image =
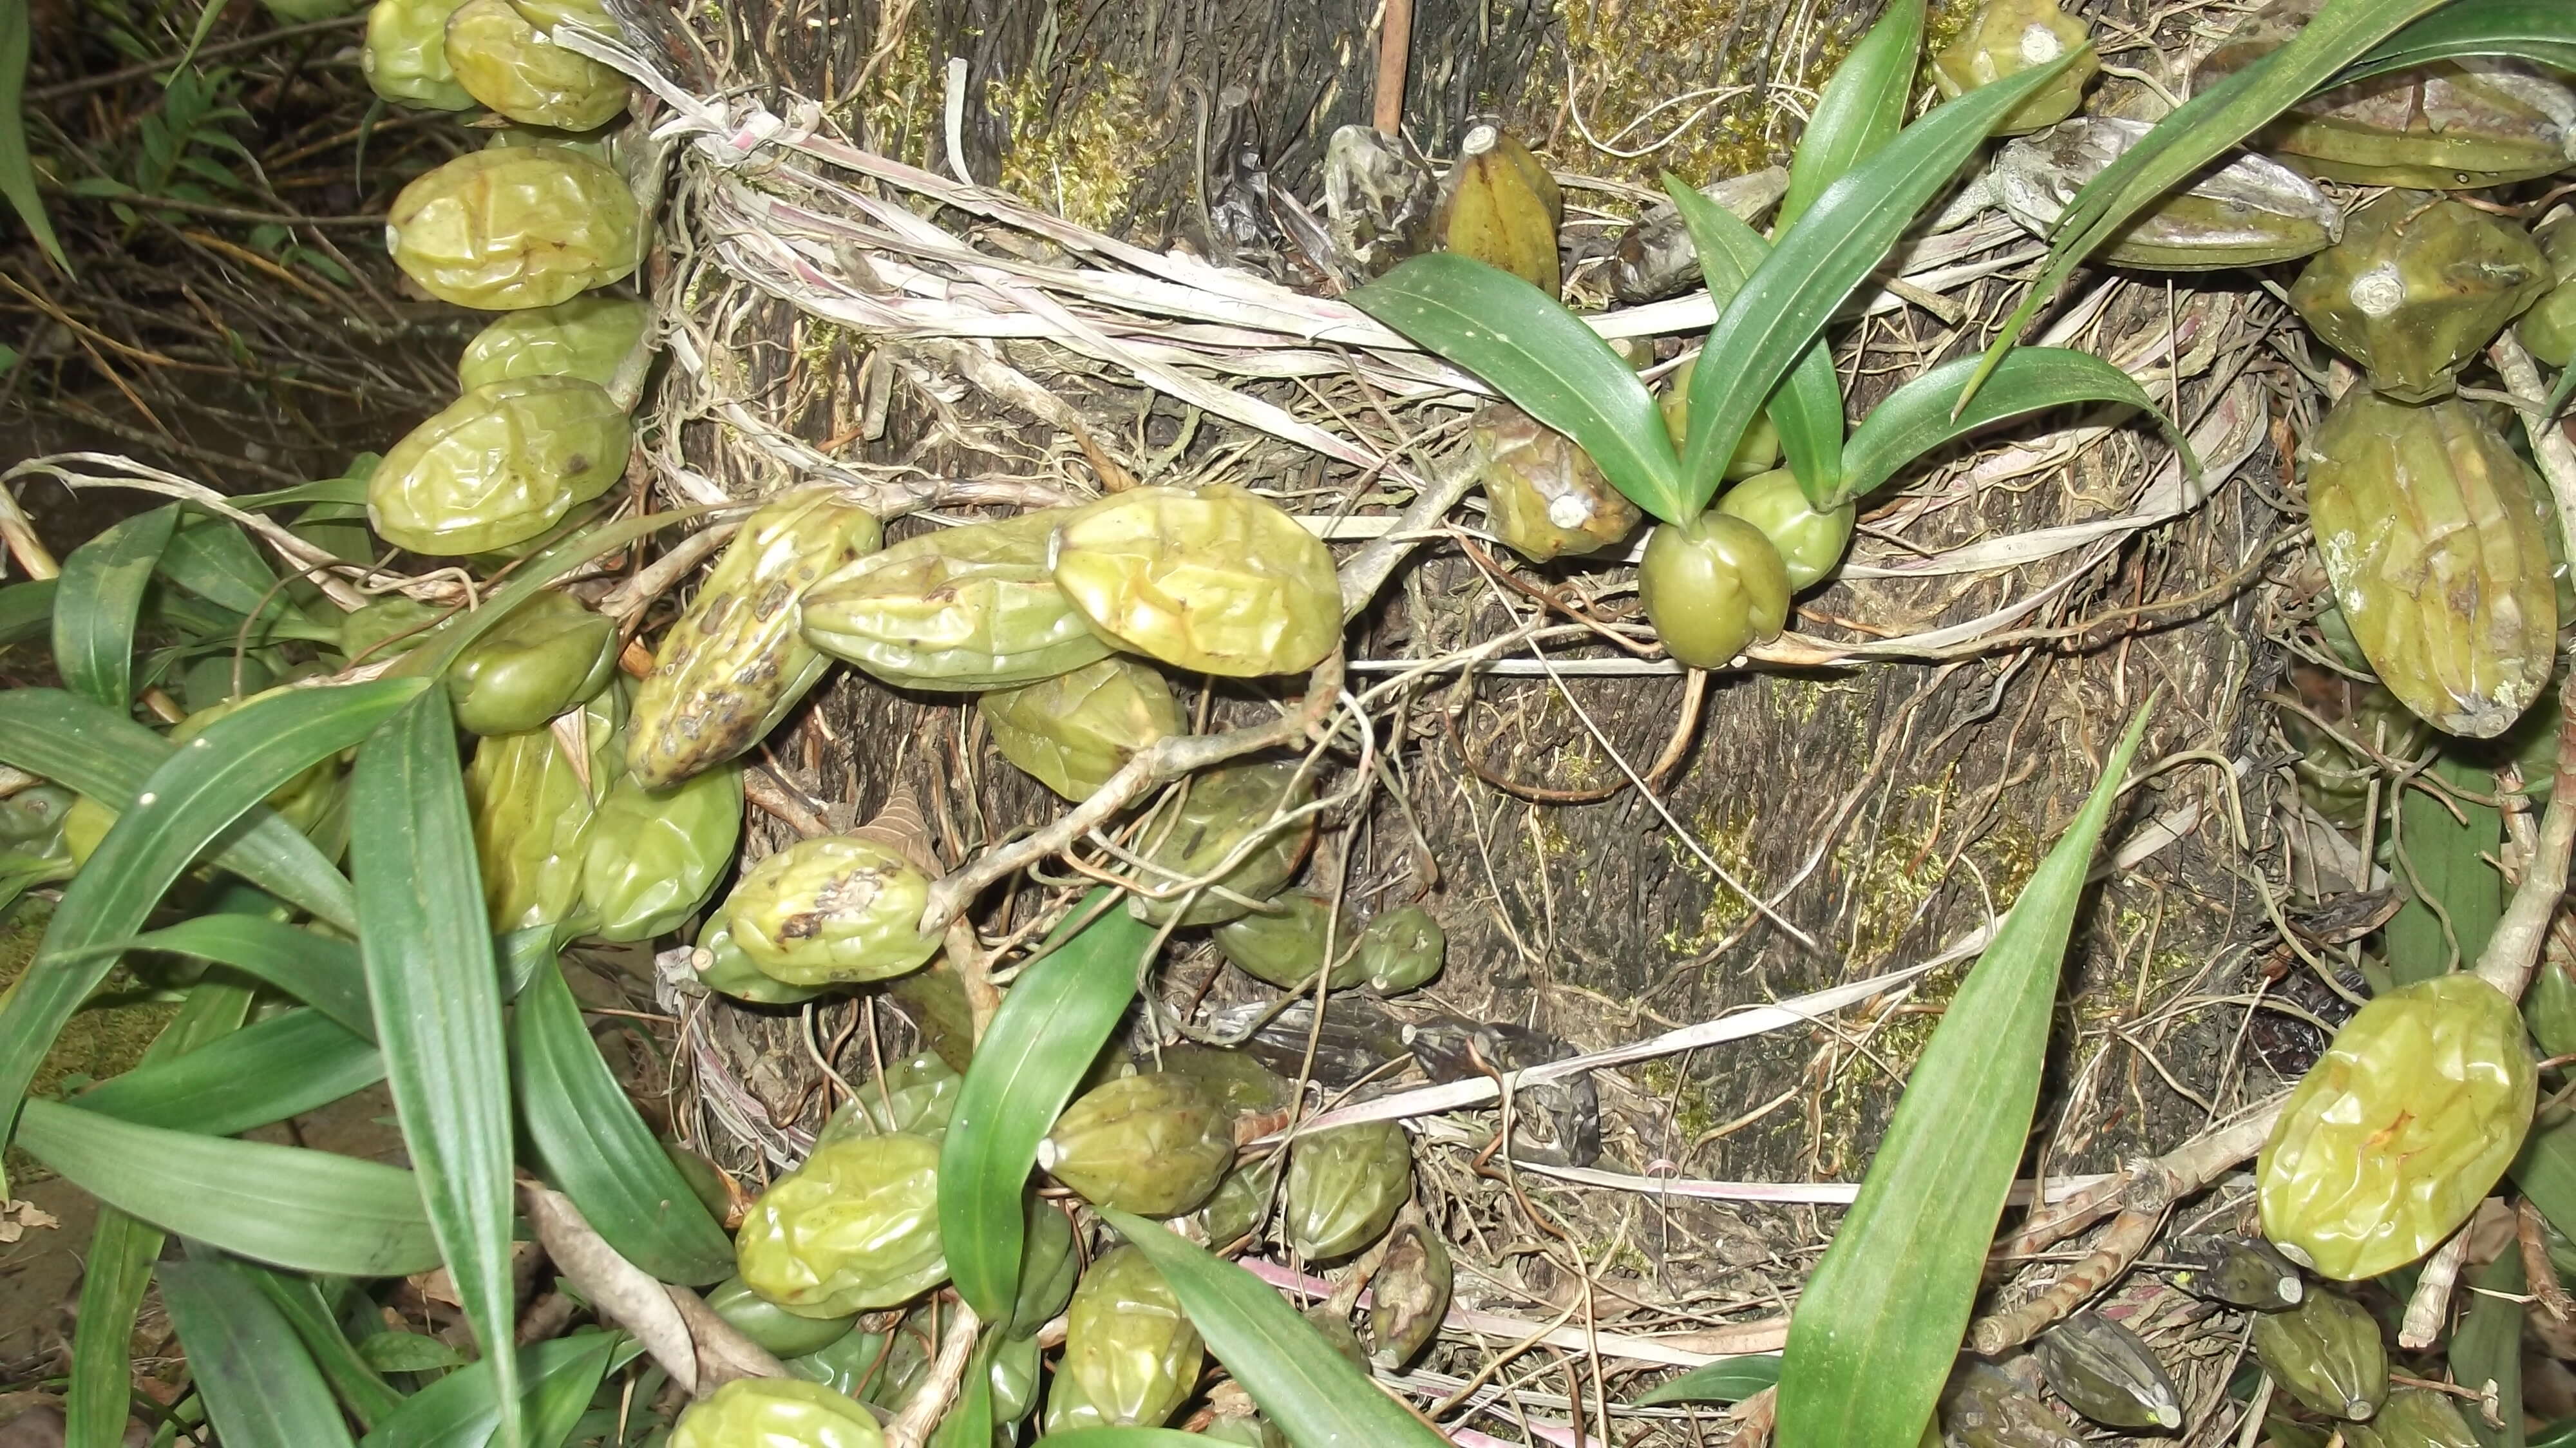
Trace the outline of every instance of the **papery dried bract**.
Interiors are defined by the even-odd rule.
[[[2094,256],[2102,262],[2153,270],[2196,271],[2250,267],[2307,257],[2332,245],[2343,232],[2344,214],[2313,182],[2280,163],[2258,155],[2241,154],[2152,203],[2127,224]],[[2001,148],[1990,172],[2001,209],[2033,234],[2046,239],[2073,196],[2153,129],[2148,121],[2096,115],[2069,119],[2040,133],[2017,139]]]

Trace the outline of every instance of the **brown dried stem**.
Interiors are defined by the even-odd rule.
[[[1136,754],[1091,797],[1045,827],[1013,843],[986,851],[980,858],[931,885],[920,928],[925,933],[944,930],[981,892],[1021,869],[1055,855],[1105,823],[1155,787],[1247,754],[1296,742],[1320,727],[1341,693],[1343,659],[1338,649],[1311,673],[1302,707],[1273,721],[1221,734],[1168,736]]]
[[[928,1373],[885,1433],[887,1448],[920,1448],[928,1439],[960,1389],[977,1340],[980,1323],[974,1311],[961,1301],[950,1303],[954,1313],[945,1330],[937,1355]]]
[[[2023,1344],[2121,1277],[2152,1242],[2164,1215],[2161,1210],[2132,1208],[2123,1210],[2098,1239],[2091,1254],[2062,1273],[2044,1292],[2022,1304],[1990,1314],[1971,1325],[1968,1341],[1972,1351],[1989,1357]]]

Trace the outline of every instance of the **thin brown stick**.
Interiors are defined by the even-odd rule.
[[[1968,1339],[1972,1351],[1991,1357],[2026,1342],[2119,1278],[2150,1245],[2163,1218],[2161,1210],[2124,1209],[2097,1241],[2091,1254],[2068,1268],[2043,1293],[2017,1306],[1988,1315],[1972,1325]]]
[[[2418,1352],[2438,1340],[2448,1313],[2449,1302],[2466,1260],[2470,1231],[2466,1223],[2423,1262],[2416,1286],[2405,1311],[2398,1337],[2399,1347]]]
[[[2551,1316],[2562,1323],[2576,1317],[2576,1298],[2572,1298],[2561,1284],[2547,1249],[2544,1220],[2531,1201],[2525,1198],[2518,1201],[2516,1212],[2517,1239],[2531,1295]]]
[[[981,1326],[975,1312],[961,1301],[945,1304],[953,1311],[932,1366],[885,1434],[887,1448],[921,1448],[954,1399],[962,1383]]]
[[[1383,135],[1393,138],[1399,133],[1403,111],[1405,75],[1408,67],[1413,0],[1385,0],[1373,95],[1373,125]]]
[[[265,47],[282,40],[328,31],[357,29],[365,23],[363,13],[280,27],[250,37],[197,47],[192,58],[197,62]],[[160,74],[176,67],[184,57],[171,55],[49,86],[29,89],[23,99],[31,104]]]
[[[1481,781],[1505,793],[1535,803],[1561,805],[1598,803],[1613,798],[1637,782],[1625,777],[1606,786],[1582,790],[1570,790],[1524,784],[1493,771],[1472,755],[1452,712],[1444,710],[1438,716],[1450,742],[1464,764]],[[1659,790],[1671,772],[1680,764],[1696,731],[1706,690],[1708,671],[1695,669],[1688,672],[1681,713],[1662,753],[1642,778],[1645,789]]]
[[[2169,1203],[2199,1190],[2261,1149],[2289,1094],[2286,1089],[2252,1107],[2232,1121],[2203,1133],[2163,1156],[2140,1161],[2065,1200],[2045,1216],[2035,1213],[2020,1231],[1997,1246],[1998,1255],[2024,1258],[2047,1250],[2135,1200]]]

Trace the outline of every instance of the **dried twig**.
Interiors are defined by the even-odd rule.
[[[2439,1339],[2448,1311],[2450,1299],[2466,1260],[2471,1228],[2466,1223],[2422,1262],[2416,1286],[2405,1311],[2398,1337],[2399,1346],[2411,1351],[2422,1351]]]
[[[2159,1209],[2123,1209],[2097,1241],[2091,1254],[2066,1269],[2048,1289],[2025,1303],[1983,1317],[1973,1324],[1967,1339],[1973,1351],[1990,1357],[2026,1342],[2121,1277],[2153,1241],[2164,1214]]]
[[[885,1434],[887,1448],[917,1448],[925,1442],[958,1393],[976,1344],[980,1322],[974,1311],[960,1300],[946,1304],[953,1312],[932,1365]]]

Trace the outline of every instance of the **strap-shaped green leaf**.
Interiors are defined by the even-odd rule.
[[[1784,231],[1802,217],[1824,190],[1892,140],[1902,127],[1921,50],[1925,21],[1924,0],[1892,0],[1885,12],[1837,67],[1820,94],[1792,160],[1789,184],[1778,211],[1777,226]]]
[[[1699,1403],[1733,1403],[1742,1401],[1779,1382],[1781,1359],[1776,1353],[1724,1357],[1694,1368],[1630,1400],[1638,1407],[1690,1402]]]
[[[953,1280],[960,1295],[986,1323],[1006,1320],[1015,1299],[1024,1243],[1024,1196],[1040,1143],[1107,1041],[1138,989],[1140,959],[1154,931],[1115,904],[1116,892],[1101,888],[1088,894],[1051,939],[1052,951],[1020,974],[996,1012],[963,1079],[941,1158],[940,1225]]]
[[[200,513],[183,517],[157,563],[161,577],[241,618],[260,618],[251,635],[252,642],[289,637],[337,645],[338,631],[318,626],[291,608],[274,572],[234,522]]]
[[[64,893],[37,954],[0,1009],[0,1121],[13,1112],[46,1053],[73,1012],[112,969],[113,957],[99,957],[91,947],[135,934],[173,881],[201,852],[272,791],[307,767],[355,743],[391,711],[423,688],[420,680],[382,680],[371,683],[287,692],[254,702],[215,722],[155,768]]]
[[[2562,1234],[2576,1236],[2576,1116],[2545,1125],[2534,1125],[2510,1171],[2516,1185],[2546,1220]]]
[[[2493,773],[2460,759],[2444,756],[2435,759],[2431,772],[2446,785],[2470,794],[2455,801],[2417,789],[2404,790],[2398,802],[2398,828],[2394,843],[2401,859],[2393,868],[2406,898],[2384,929],[2388,971],[2398,984],[2409,984],[2473,965],[2483,952],[2504,911],[2503,879],[2491,861],[2505,840],[2501,813],[2492,805],[2474,801],[2495,796]]]
[[[1296,1444],[1365,1444],[1372,1448],[1445,1448],[1447,1440],[1342,1355],[1269,1285],[1240,1266],[1219,1259],[1156,1222],[1104,1208],[1102,1217],[1150,1258],[1211,1350],[1274,1423]]]
[[[53,602],[58,589],[57,579],[28,580],[0,588],[0,645],[12,644],[50,633]]]
[[[1829,509],[1819,501],[1832,496],[1843,474],[1844,419],[1842,394],[1826,341],[1820,335],[1801,356],[1768,404],[1783,452],[1805,495],[1821,512]],[[1694,188],[1667,174],[1662,180],[1692,238],[1713,303],[1723,307],[1769,254],[1771,245],[1744,222]],[[1726,458],[1711,459],[1702,454],[1698,465],[1724,467]],[[1686,445],[1684,469],[1690,468],[1692,454]],[[1693,369],[1694,398],[1699,374]]]
[[[2507,1249],[2474,1274],[2467,1309],[2449,1345],[2448,1361],[2453,1381],[2484,1399],[2491,1389],[2501,1427],[2491,1425],[2473,1404],[2461,1404],[2463,1418],[2485,1448],[2526,1448],[2522,1374],[2522,1337],[2527,1279],[2521,1253]]]
[[[284,1316],[345,1409],[364,1429],[382,1421],[398,1408],[402,1399],[349,1340],[320,1284],[309,1276],[276,1271],[245,1262],[235,1262],[232,1270],[251,1281]]]
[[[510,1354],[516,1298],[510,1266],[514,1141],[501,989],[446,689],[441,685],[417,694],[359,747],[350,787],[351,818],[364,822],[351,839],[352,877],[357,890],[361,952],[391,1093],[432,1226],[468,1321],[492,1363],[499,1402],[517,1403],[516,1358]],[[516,1411],[502,1414],[503,1448],[523,1448],[525,1427]]]
[[[1570,438],[1592,458],[1612,485],[1644,511],[1668,522],[1691,516],[1677,461],[1651,394],[1629,366],[1600,336],[1540,289],[1506,272],[1463,256],[1441,253],[1409,258],[1380,279],[1350,293],[1347,300],[1393,330],[1481,378],[1515,406]]]
[[[130,1410],[132,1331],[166,1237],[161,1231],[109,1206],[100,1209],[84,1266],[65,1405],[65,1448],[122,1448]],[[142,1055],[144,1067],[171,1060],[221,1038],[240,1027],[253,1000],[251,989],[205,980],[192,989],[174,1017]]]
[[[495,1437],[501,1418],[489,1359],[456,1370],[406,1399],[396,1412],[361,1439],[361,1448],[481,1448]],[[516,1376],[526,1385],[523,1403],[532,1424],[541,1417],[539,1395],[560,1378],[579,1387],[579,1396],[585,1401],[605,1374],[633,1358],[640,1349],[623,1333],[588,1331],[522,1348],[515,1355]]]
[[[82,698],[57,689],[23,688],[0,692],[0,760],[51,779],[118,811],[127,809],[153,772],[176,748],[154,731]],[[248,812],[241,824],[224,835],[214,861],[248,881],[342,929],[355,929],[354,896],[345,878],[302,834],[262,805]]]
[[[100,954],[117,955],[137,951],[158,951],[192,957],[240,970],[303,1001],[353,1033],[372,1041],[374,1028],[358,949],[355,944],[269,918],[239,913],[221,913],[190,918],[172,926],[90,948]]]
[[[1840,486],[1817,505],[1824,510],[1867,496],[1913,461],[1986,425],[2055,407],[2096,401],[2134,406],[2152,417],[2184,458],[2187,472],[2198,473],[2187,442],[2148,394],[2126,372],[2098,357],[2071,349],[2029,348],[2010,354],[1987,384],[1963,410],[1957,407],[1960,391],[1982,363],[1975,357],[1954,359],[1914,378],[1874,408],[1854,432],[1845,453],[1845,471]]]
[[[2152,699],[2130,723],[2085,804],[2006,914],[1992,942],[1964,979],[1914,1068],[1855,1201],[1796,1305],[1777,1391],[1779,1448],[1845,1448],[1861,1444],[1911,1445],[1919,1439],[1957,1354],[1989,1248],[2034,1116],[2062,961],[2094,852],[2144,731]]]
[[[2439,60],[2476,56],[2507,56],[2536,62],[2564,70],[2576,70],[2576,9],[2558,0],[2454,0],[2450,4],[2404,27],[2337,74],[2329,84],[2339,85]]]
[[[1730,457],[1755,415],[1840,306],[1883,260],[1920,211],[2011,109],[2086,52],[2079,50],[1990,84],[1937,107],[1824,191],[1804,217],[1780,236],[1769,255],[1722,312],[1693,371],[1690,453],[1703,459]],[[1686,502],[1694,515],[1714,495],[1720,468],[1697,468],[1685,457]]]
[[[0,0],[0,190],[48,258],[68,276],[73,270],[57,238],[37,190],[35,173],[26,139],[23,106],[24,83],[30,44],[30,5],[27,0]]]
[[[2053,299],[2075,267],[2146,207],[2282,113],[2401,28],[2445,4],[2447,0],[2328,0],[2283,47],[2197,91],[2079,191],[2058,219],[2045,268],[1985,353],[1983,368],[1971,378],[1961,404],[1974,395],[2040,308]]]
[[[617,1252],[660,1280],[696,1286],[718,1280],[734,1271],[733,1244],[679,1173],[605,1063],[559,967],[551,961],[538,971],[515,1007],[512,1030],[521,1112],[549,1178]]]
[[[52,614],[54,660],[65,685],[78,694],[121,714],[131,705],[135,629],[146,587],[178,520],[179,506],[170,503],[115,523],[72,552],[63,562]]]
[[[192,1250],[187,1260],[165,1263],[160,1270],[161,1293],[211,1422],[227,1448],[327,1448],[354,1444],[324,1378],[285,1317],[263,1293],[214,1254]]]
[[[206,1135],[232,1136],[324,1107],[384,1079],[384,1065],[374,1045],[312,1009],[283,1011],[176,1059],[141,1065],[72,1099],[71,1105],[139,1124]]]
[[[298,1270],[356,1276],[401,1276],[439,1265],[439,1256],[412,1172],[321,1151],[163,1130],[37,1098],[25,1103],[17,1140],[30,1154],[107,1204],[161,1228],[257,1261]]]

